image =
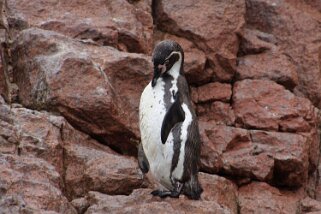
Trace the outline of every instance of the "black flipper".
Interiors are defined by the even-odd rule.
[[[185,154],[183,180],[185,180],[183,193],[189,198],[195,200],[201,199],[200,198],[203,191],[203,190],[200,183],[198,179],[198,175],[200,160],[201,141],[199,131],[197,120],[193,120],[188,131],[187,142],[186,140],[185,147]]]
[[[185,120],[185,113],[181,106],[182,102],[180,100],[180,95],[178,91],[174,96],[174,102],[170,107],[165,116],[162,124],[161,133],[161,139],[163,144],[165,144],[166,141],[171,130],[177,123],[182,122]]]
[[[142,144],[141,142],[138,146],[138,163],[140,168],[143,173],[147,173],[149,170],[149,163],[145,155],[142,145]]]

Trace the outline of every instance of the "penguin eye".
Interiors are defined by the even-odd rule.
[[[164,63],[166,66],[169,62],[169,59],[166,59]]]

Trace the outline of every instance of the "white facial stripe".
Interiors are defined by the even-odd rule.
[[[174,51],[164,60],[168,60],[173,54],[179,54],[180,58],[179,56],[179,61],[181,58],[181,53],[176,51]]]

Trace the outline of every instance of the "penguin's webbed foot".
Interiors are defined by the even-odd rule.
[[[180,193],[181,194],[183,186],[183,184],[179,182],[175,182],[174,188],[175,189],[171,191],[155,190],[150,193],[154,196],[159,196],[161,198],[169,197],[174,198],[179,198]]]
[[[154,196],[160,196],[158,197],[163,198],[167,197],[171,195],[171,191],[165,191],[159,190],[155,190],[150,193]]]
[[[155,190],[150,193],[154,196],[159,196],[161,198],[171,197],[172,198],[178,198],[180,194],[181,193],[174,191],[176,190],[172,191],[167,191],[159,190]]]

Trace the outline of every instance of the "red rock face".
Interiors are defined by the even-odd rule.
[[[162,30],[188,39],[192,42],[207,55],[208,63],[207,67],[213,71],[212,79],[217,79],[223,81],[230,81],[235,73],[236,57],[239,42],[236,34],[240,31],[244,23],[245,1],[227,1],[223,2],[207,0],[203,1],[188,0],[179,2],[166,0],[155,1],[155,15],[157,27]]]
[[[292,191],[287,191],[279,190],[268,185],[264,183],[255,182],[245,186],[239,189],[239,201],[241,209],[239,213],[295,213],[299,210],[299,206],[298,202],[304,198],[304,194],[302,190]]]
[[[307,132],[316,126],[316,120],[317,120],[314,108],[308,100],[300,97],[297,97],[292,93],[281,86],[273,82],[264,80],[246,80],[242,81],[236,82],[233,89],[233,108],[235,112],[236,120],[237,125],[244,128],[248,128],[289,132]]]
[[[36,1],[12,1],[8,1],[9,15],[9,21],[13,21],[14,26],[19,29],[29,27],[37,27],[62,33],[72,38],[83,40],[102,46],[111,46],[128,52],[151,53],[152,30],[151,2],[147,0],[137,3],[124,0],[106,2],[99,0],[88,2],[84,0],[68,2]]]
[[[249,0],[247,3],[246,19],[249,26],[267,33],[273,34],[281,51],[288,55],[298,68],[297,72],[299,79],[299,84],[297,88],[297,94],[303,94],[311,100],[316,106],[320,107],[321,87],[320,85],[321,75],[318,68],[318,49],[321,44],[321,42],[314,38],[321,38],[321,33],[320,29],[321,25],[319,21],[321,17],[320,11],[317,10],[321,7],[319,1],[306,1],[308,2],[290,1],[280,2]],[[259,14],[257,11],[265,11]]]
[[[138,137],[138,119],[137,112],[140,94],[143,88],[148,81],[151,68],[148,56],[120,52],[110,47],[89,46],[89,48],[66,37],[59,34],[34,28],[22,31],[13,47],[16,54],[13,58],[15,69],[19,71],[14,77],[18,86],[25,89],[19,91],[19,98],[25,106],[38,109],[51,109],[59,112],[63,115],[74,125],[83,131],[100,139],[104,142],[118,148],[126,153],[135,151],[135,146],[132,142]],[[32,58],[34,61],[30,64],[26,63]],[[113,143],[117,141],[122,142],[117,145]]]
[[[165,0],[155,1],[148,0],[92,1],[7,0],[0,2],[0,37],[1,43],[0,96],[0,213],[220,213],[318,213],[321,209],[320,149],[321,65],[321,5],[318,0],[292,1],[245,0],[237,1],[192,0],[174,1]],[[153,69],[150,55],[155,44],[164,39],[176,40],[184,49],[184,69],[195,110],[198,116],[202,144],[199,179],[204,190],[199,201],[192,201],[183,196],[178,199],[160,199],[149,194],[153,189],[158,188],[150,173],[143,175],[138,166],[136,156],[140,135],[138,125],[138,106],[141,93],[151,78]]]
[[[4,96],[6,88],[5,89],[6,85],[4,73],[4,69],[3,68],[2,63],[1,61],[0,74],[0,93],[3,97]]]

